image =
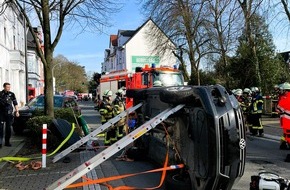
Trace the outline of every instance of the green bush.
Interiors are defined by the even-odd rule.
[[[76,122],[75,118],[73,114],[73,110],[70,108],[64,108],[60,109],[56,109],[54,112],[55,114],[55,118],[58,119],[60,119],[58,118],[64,119],[71,123],[76,123]],[[76,116],[77,117],[78,117],[77,113]]]
[[[32,133],[37,134],[35,135],[42,134],[42,130],[43,124],[47,124],[49,126],[51,125],[52,121],[53,118],[48,116],[37,116],[30,118],[27,122],[26,124],[28,125]]]

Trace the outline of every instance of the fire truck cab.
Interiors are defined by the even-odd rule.
[[[182,73],[178,70],[176,66],[173,67],[165,66],[156,67],[154,63],[152,66],[146,65],[142,68],[137,66],[134,73],[124,70],[111,72],[101,77],[100,82],[99,89],[97,90],[100,99],[105,90],[109,89],[115,93],[118,89],[122,87],[126,88],[126,90],[131,89],[142,89],[149,88],[153,87],[154,82],[158,81],[163,86],[184,86],[184,81]],[[133,106],[133,98],[126,98],[126,108]]]

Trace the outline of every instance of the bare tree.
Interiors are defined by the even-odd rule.
[[[253,34],[253,29],[251,26],[251,22],[253,18],[253,15],[257,14],[259,12],[257,12],[261,5],[263,1],[264,0],[238,0],[238,1],[243,12],[244,18],[244,25],[245,37],[252,52],[253,56],[253,61],[255,68],[255,72],[257,80],[257,83],[259,87],[261,86],[261,82],[260,65],[259,60],[257,56],[257,49],[255,41],[255,37]]]
[[[44,65],[45,89],[45,113],[50,116],[54,116],[53,105],[53,86],[52,69],[54,65],[52,61],[53,57],[53,53],[62,35],[64,27],[69,25],[80,30],[80,32],[87,30],[93,30],[101,32],[103,27],[109,26],[108,19],[109,15],[119,10],[120,6],[117,1],[109,0],[10,0],[3,3],[14,4],[18,6],[25,18],[28,26],[37,44],[37,51]],[[33,31],[33,27],[29,15],[36,15],[36,19],[42,27],[43,33],[43,38],[44,48],[43,51],[36,35]],[[54,27],[56,28],[56,32],[55,36],[51,29]]]
[[[206,7],[209,11],[209,15],[206,19],[208,20],[209,26],[207,29],[211,40],[209,44],[212,52],[211,56],[215,65],[218,63],[221,68],[224,82],[226,86],[229,86],[229,75],[227,72],[228,65],[228,60],[229,54],[233,52],[237,44],[237,40],[241,33],[241,28],[244,26],[241,26],[240,21],[241,12],[239,8],[239,5],[236,0],[226,0],[222,1],[218,0],[210,0]]]
[[[189,0],[183,1],[185,0],[158,0],[160,1],[152,0],[146,0],[143,6],[145,11],[149,17],[151,17],[170,39],[175,43],[178,48],[177,50],[172,50],[175,56],[179,59],[181,66],[181,70],[183,70],[185,74],[185,78],[189,78],[188,77],[186,66],[186,62],[189,61],[191,69],[191,76],[196,76],[195,84],[200,84],[199,70],[201,59],[209,52],[205,45],[209,40],[208,36],[206,35],[207,31],[205,29],[206,25],[204,19],[206,12],[204,8],[207,1],[205,0],[196,0],[198,1]],[[160,53],[164,51],[164,49],[169,47],[157,41],[159,45],[156,46],[156,51]],[[160,39],[159,34],[152,30],[151,34],[151,38]]]

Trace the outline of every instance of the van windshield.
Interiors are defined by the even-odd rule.
[[[183,86],[184,84],[184,80],[182,74],[178,72],[156,72],[153,76],[153,82],[158,81],[160,81],[162,84],[162,86]]]

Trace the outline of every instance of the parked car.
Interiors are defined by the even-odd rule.
[[[20,116],[14,118],[14,123],[12,124],[15,134],[21,134],[26,127],[27,129],[26,122],[29,118],[33,117],[33,113],[37,110],[43,110],[44,108],[44,95],[41,95],[31,100],[28,104],[23,107],[20,108],[19,111]],[[54,108],[58,109],[59,108],[63,108],[72,107],[75,112],[81,112],[81,110],[75,98],[71,96],[55,95],[54,96]]]

